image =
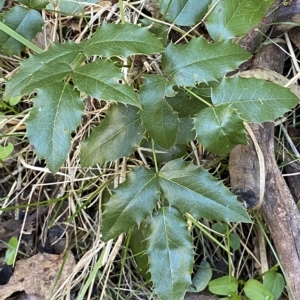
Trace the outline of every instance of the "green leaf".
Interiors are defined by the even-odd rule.
[[[232,107],[236,109],[243,119],[252,122],[261,123],[267,121],[273,121],[298,104],[299,98],[287,88],[282,87],[274,83],[254,78],[244,78],[237,76],[233,78],[224,78],[218,86],[212,88],[212,101],[215,105],[226,104],[231,104]]]
[[[106,162],[115,160],[123,156],[129,156],[139,145],[144,136],[144,129],[141,124],[141,120],[136,108],[132,106],[127,107],[121,104],[117,105],[111,105],[104,120],[101,122],[99,126],[94,129],[89,137],[82,143],[81,154],[81,166],[90,166],[96,163],[102,164]]]
[[[53,0],[47,5],[47,9],[59,11],[62,14],[67,15],[71,15],[78,14],[82,12],[83,12],[84,8],[90,4],[88,3],[96,3],[100,1],[96,0]]]
[[[211,6],[214,6],[218,1],[218,3],[209,15],[205,21],[206,27],[211,37],[216,41],[220,41],[233,38],[237,36],[241,36],[247,33],[251,29],[260,23],[263,17],[264,18],[269,7],[273,4],[274,0],[265,0],[263,1],[259,0],[249,1],[245,0],[239,1],[231,0],[227,1],[223,0],[213,0]]]
[[[143,124],[145,127],[147,132],[157,144],[166,149],[169,149],[173,145],[176,140],[179,120],[177,115],[166,100],[166,96],[170,96],[175,95],[176,92],[172,89],[173,84],[163,77],[159,75],[150,75],[145,77],[145,82],[142,87],[139,96],[142,108],[140,112]]]
[[[181,159],[177,159],[166,164],[161,170],[159,174],[159,182],[164,196],[172,206],[176,207],[182,214],[189,213],[197,219],[202,217],[210,220],[214,220],[230,222],[250,222],[250,220],[246,210],[243,206],[229,190],[219,181],[212,176],[209,172],[189,163],[185,162]]]
[[[82,54],[80,45],[70,42],[63,44],[53,44],[49,50],[40,54],[32,56],[22,63],[19,70],[6,84],[4,96],[4,100],[8,101],[9,99],[31,93],[39,88],[44,88],[55,83],[60,83],[67,75],[71,73],[74,68],[82,62],[86,58]]]
[[[205,104],[197,98],[181,89],[179,89],[176,95],[172,97],[167,97],[166,99],[168,102],[172,107],[174,111],[176,111],[181,119],[184,118],[194,117],[196,113],[203,109],[207,107],[207,105]]]
[[[193,120],[190,118],[180,118],[179,121],[179,128],[178,130],[176,144],[182,144],[186,145],[191,141],[195,139],[196,133],[193,127]]]
[[[240,248],[240,239],[238,235],[234,233],[231,233],[229,236],[230,243],[230,247],[234,250],[236,251],[237,250]]]
[[[79,67],[74,71],[73,80],[76,87],[80,90],[86,93],[99,100],[103,100],[107,101],[111,100],[125,104],[129,104],[134,105],[140,107],[139,101],[135,93],[134,89],[126,84],[120,84],[119,82],[124,79],[124,75],[113,63],[106,60],[96,60],[96,61]]]
[[[125,232],[135,225],[141,223],[147,216],[151,214],[159,200],[159,186],[158,186],[156,174],[152,171],[143,167],[139,167],[130,172],[125,182],[120,184],[118,188],[114,190],[109,202],[105,205],[105,209],[102,218],[102,227],[103,239],[106,241],[116,237],[122,233]]]
[[[88,56],[97,55],[103,55],[104,57],[119,56],[127,57],[136,54],[148,54],[159,53],[165,49],[159,39],[152,34],[144,27],[143,28],[129,23],[123,24],[107,24],[103,23],[97,30],[93,37],[85,42],[85,47],[84,51]]]
[[[231,293],[235,293],[238,287],[238,281],[235,277],[229,276],[224,276],[210,281],[208,286],[211,293],[219,295],[230,295]]]
[[[12,143],[8,143],[7,145],[3,147],[3,146],[0,145],[0,159],[4,159],[6,158],[13,152],[14,148],[13,144]]]
[[[5,261],[7,265],[12,265],[14,263],[16,255],[17,255],[18,239],[15,237],[11,237],[8,243],[8,247],[5,254]]]
[[[148,27],[149,25],[149,31],[154,34],[157,38],[159,38],[164,46],[166,46],[168,38],[169,28],[166,24],[162,24],[157,22],[154,22],[154,19],[149,19],[143,18],[145,19],[140,19],[138,20],[144,27]]]
[[[80,123],[84,107],[78,91],[74,90],[71,85],[63,83],[56,83],[48,86],[46,88],[38,90],[38,94],[34,101],[34,106],[26,123],[27,127],[27,135],[36,152],[40,158],[46,158],[48,168],[51,172],[56,173],[64,162],[70,148],[71,134]]]
[[[244,286],[244,291],[247,297],[251,300],[274,300],[274,295],[262,284],[258,281],[253,279],[251,279],[247,281]]]
[[[212,229],[217,232],[223,235],[226,233],[228,228],[227,227],[226,223],[222,223],[218,222],[219,223],[215,223],[212,225]]]
[[[5,0],[0,0],[0,8],[1,10],[4,5],[5,3]]]
[[[179,300],[183,299],[185,292],[191,283],[191,277],[193,262],[193,247],[192,238],[188,231],[187,224],[182,215],[175,209],[171,207],[162,207],[155,213],[150,221],[149,237],[147,238],[148,246],[147,253],[149,257],[149,270],[151,274],[151,279],[158,295],[161,300]]]
[[[171,76],[178,85],[185,86],[193,86],[197,83],[212,81],[224,76],[227,72],[236,68],[244,61],[248,59],[251,55],[250,53],[244,50],[239,46],[228,41],[220,43],[208,43],[202,38],[193,38],[188,44],[182,45],[175,45],[170,43],[164,52],[162,58],[162,67],[165,73]]]
[[[212,270],[209,263],[207,261],[203,260],[202,261],[197,271],[193,277],[192,279],[192,283],[193,285],[189,287],[189,292],[199,292],[205,289],[211,279],[212,275]]]
[[[6,12],[2,16],[2,22],[9,27],[14,30],[25,38],[29,41],[34,38],[37,33],[42,30],[42,27],[44,23],[43,19],[39,13],[35,10],[30,9],[17,5],[12,8]],[[11,56],[15,55],[19,55],[22,50],[26,49],[24,45],[3,31],[0,30],[0,51],[5,54]]]
[[[21,0],[17,1],[29,7],[30,8],[38,10],[41,9],[45,8],[47,4],[48,4],[50,0]]]
[[[188,26],[193,25],[200,21],[207,11],[209,5],[212,0],[181,0],[177,1],[169,0],[159,0],[158,2],[162,13],[167,21],[176,24],[183,26]]]
[[[247,144],[247,135],[244,126],[243,121],[238,114],[235,109],[228,105],[223,105],[215,107],[211,106],[204,109],[199,112],[195,117],[194,122],[197,138],[206,149],[211,152],[218,154],[226,154],[230,152],[237,144]]]
[[[283,291],[285,286],[285,282],[284,278],[281,274],[272,270],[265,273],[263,281],[263,285],[270,291],[272,292],[274,296],[274,300],[278,300],[280,297]]]
[[[148,262],[148,256],[146,253],[147,246],[146,237],[148,236],[149,226],[147,226],[147,220],[143,220],[139,226],[134,226],[130,239],[129,246],[134,256],[137,266],[137,271],[148,283],[151,279],[150,273],[148,271],[149,267]]]

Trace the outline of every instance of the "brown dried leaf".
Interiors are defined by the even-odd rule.
[[[1,291],[0,300],[5,300],[14,293],[23,291],[29,294],[33,294],[43,299],[48,299],[50,295],[51,291],[54,292],[67,278],[73,270],[75,266],[75,260],[71,253],[68,255],[64,263],[60,278],[59,279],[53,291],[52,290],[54,286],[64,259],[63,255],[56,255],[44,253],[39,253],[28,259],[17,261],[16,264],[14,273],[8,284],[1,286]]]

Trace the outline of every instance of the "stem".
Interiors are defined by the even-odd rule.
[[[121,20],[121,24],[125,24],[126,23],[125,21],[124,10],[123,1],[121,0],[119,0],[119,5]]]
[[[158,167],[156,155],[154,144],[154,140],[153,139],[151,140],[152,144],[152,149],[154,161],[155,166],[155,170],[158,175],[158,170],[159,172]]]
[[[211,106],[213,105],[202,98],[201,97],[190,90],[188,88],[184,87],[185,90],[192,95],[201,101],[205,104],[210,107]]]
[[[232,274],[230,273],[232,272],[231,269],[231,260],[230,245],[230,232],[228,224],[226,224],[226,235],[228,246],[227,252],[228,256],[228,273],[231,277]],[[229,278],[231,278],[230,276]]]

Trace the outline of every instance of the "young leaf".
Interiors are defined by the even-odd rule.
[[[37,11],[17,5],[12,8],[8,11],[3,14],[2,18],[2,22],[9,27],[14,30],[25,38],[29,40],[33,39],[37,33],[41,30],[44,23],[43,19]],[[22,50],[26,49],[24,45],[3,31],[0,30],[0,51],[5,54],[11,56],[15,55],[19,55]]]
[[[160,8],[161,12],[166,20],[169,22],[183,26],[190,26],[196,24],[204,16],[207,11],[208,6],[212,0],[184,0],[178,1],[162,0],[158,1]]]
[[[208,286],[211,293],[219,295],[230,295],[231,293],[235,293],[238,287],[238,281],[235,277],[231,276],[224,276],[210,281]]]
[[[225,1],[213,0],[211,6],[215,5],[217,1],[218,3],[205,21],[206,26],[208,31],[210,35],[214,40],[219,42],[223,40],[230,39],[237,36],[241,36],[247,33],[250,29],[259,24],[259,23],[266,14],[269,7],[273,4],[274,0],[268,0],[260,1],[262,0],[248,1],[237,1],[233,0]]]
[[[148,245],[147,253],[149,257],[149,270],[151,274],[151,279],[153,283],[160,300],[179,300],[183,299],[185,293],[191,283],[191,277],[193,262],[193,247],[192,238],[187,228],[187,224],[181,213],[174,208],[170,207],[163,207],[157,211],[150,220],[149,238],[147,239]]]
[[[27,127],[27,135],[36,152],[40,158],[45,158],[47,161],[47,166],[51,172],[56,173],[64,162],[70,148],[71,134],[80,123],[83,110],[83,102],[78,91],[74,90],[71,85],[64,83],[54,83],[56,84],[48,85],[46,88],[38,90],[38,94],[34,101],[34,106],[26,123]]]
[[[105,205],[105,209],[102,217],[103,221],[102,229],[103,235],[103,239],[106,241],[116,237],[122,233],[125,232],[135,225],[141,223],[141,221],[151,214],[159,200],[159,186],[158,186],[156,174],[152,171],[143,167],[136,168],[129,173],[127,180],[114,190],[109,202]]]
[[[211,279],[212,275],[212,270],[209,263],[207,261],[203,260],[202,261],[197,271],[193,277],[192,279],[192,283],[193,285],[189,287],[189,292],[193,292],[194,293],[199,292],[205,289]]]
[[[282,87],[274,83],[254,78],[244,78],[237,76],[233,78],[224,78],[219,86],[212,87],[212,101],[215,105],[226,104],[230,103],[233,108],[235,108],[242,118],[251,122],[261,123],[267,121],[273,121],[298,104],[299,98],[287,88]]]
[[[11,237],[9,241],[7,250],[5,254],[5,261],[7,265],[12,265],[14,263],[16,255],[17,255],[18,239],[15,237]]]
[[[74,83],[79,90],[84,92],[90,95],[99,100],[103,100],[107,101],[111,100],[125,104],[130,104],[135,106],[140,107],[140,105],[136,94],[135,93],[133,88],[126,84],[121,84],[118,82],[124,79],[124,75],[113,63],[106,60],[95,60],[97,61],[78,67],[74,72],[73,79]]]
[[[173,145],[176,140],[179,120],[177,115],[166,100],[166,96],[170,96],[177,94],[172,88],[173,84],[168,79],[158,75],[145,76],[145,82],[142,87],[139,96],[142,108],[140,112],[143,124],[145,127],[147,132],[157,144],[166,149],[169,149]]]
[[[0,159],[4,159],[6,158],[13,152],[14,148],[13,144],[12,143],[8,143],[7,145],[3,147],[3,146],[0,145]]]
[[[251,279],[247,281],[244,286],[244,291],[247,297],[251,300],[266,300],[266,299],[270,300],[274,300],[274,295],[262,284],[258,281],[253,279]]]
[[[263,280],[263,285],[270,291],[274,294],[274,300],[278,300],[280,297],[282,293],[285,286],[285,281],[283,276],[282,275],[282,274],[276,272],[272,270],[273,271],[270,271],[266,272]]]
[[[250,222],[247,212],[240,202],[236,198],[221,182],[216,179],[207,171],[186,162],[181,159],[177,159],[166,164],[161,170],[159,174],[159,182],[164,196],[172,206],[176,207],[182,214],[189,213],[197,219],[202,217],[212,220],[231,222]]]
[[[250,53],[244,50],[239,46],[227,41],[220,43],[208,43],[202,38],[193,38],[188,44],[180,45],[169,44],[163,54],[162,59],[162,67],[165,73],[172,76],[177,85],[186,86],[193,86],[197,83],[212,81],[224,76],[227,72],[238,67],[242,62],[248,59],[251,55]]]
[[[238,114],[235,109],[230,106],[226,105],[222,105],[215,107],[211,106],[204,109],[199,112],[196,116],[194,120],[195,129],[196,131],[198,140],[200,141],[207,150],[217,154],[226,154],[230,152],[237,144],[247,144],[247,140],[246,131],[245,132],[243,121]]]
[[[123,24],[107,24],[103,23],[97,30],[93,37],[85,42],[85,47],[84,51],[88,56],[97,55],[103,55],[104,57],[119,56],[127,57],[136,54],[149,54],[162,52],[164,48],[160,40],[150,33],[145,27],[143,28],[129,23]]]
[[[117,105],[115,104],[110,107],[104,120],[101,122],[99,126],[94,129],[89,137],[82,143],[81,154],[81,166],[90,166],[96,163],[102,164],[106,162],[115,160],[121,157],[130,155],[139,145],[144,136],[144,129],[141,124],[141,120],[136,108],[132,106],[127,107],[121,104]]]
[[[82,54],[80,45],[70,42],[63,44],[53,44],[49,50],[40,54],[32,56],[22,63],[19,70],[6,84],[4,95],[4,100],[8,101],[9,99],[31,93],[38,88],[45,88],[48,84],[59,83],[78,65],[86,58]]]

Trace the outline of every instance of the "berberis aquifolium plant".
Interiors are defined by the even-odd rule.
[[[230,222],[250,222],[247,212],[230,191],[207,171],[183,159],[182,151],[175,151],[192,140],[198,140],[208,151],[218,154],[228,154],[236,144],[247,144],[244,122],[260,123],[275,120],[296,105],[300,99],[289,89],[257,78],[244,78],[238,75],[231,77],[224,76],[250,58],[251,54],[230,40],[234,37],[243,35],[260,21],[273,1],[251,1],[244,7],[228,1],[221,1],[215,10],[211,11],[205,21],[208,32],[215,42],[209,42],[202,37],[189,37],[188,42],[168,45],[160,33],[167,28],[158,23],[148,26],[125,24],[103,24],[97,29],[92,38],[79,43],[69,42],[53,44],[48,51],[31,56],[22,63],[19,71],[7,82],[4,97],[7,101],[34,93],[33,107],[26,122],[27,136],[39,157],[46,160],[48,168],[55,174],[62,165],[71,147],[71,133],[80,125],[84,107],[84,98],[88,95],[100,101],[109,101],[110,105],[105,117],[81,145],[81,167],[91,166],[112,161],[124,156],[129,156],[147,139],[153,147],[153,169],[146,166],[133,168],[124,183],[114,190],[104,209],[102,220],[103,240],[108,241],[142,223],[141,230],[152,283],[160,299],[182,299],[191,282],[191,275],[193,268],[193,241],[187,226],[187,217]],[[173,4],[166,5],[167,1],[159,1],[165,19],[178,25],[189,26],[197,23],[207,13],[209,1],[203,1],[196,14],[192,6],[177,14]],[[124,75],[121,71],[122,66],[131,69],[135,55],[148,55],[160,65],[163,74],[135,74],[131,84],[124,83]],[[166,150],[173,149],[174,159],[159,165],[155,151],[158,146]],[[227,15],[230,10],[231,18]]]

